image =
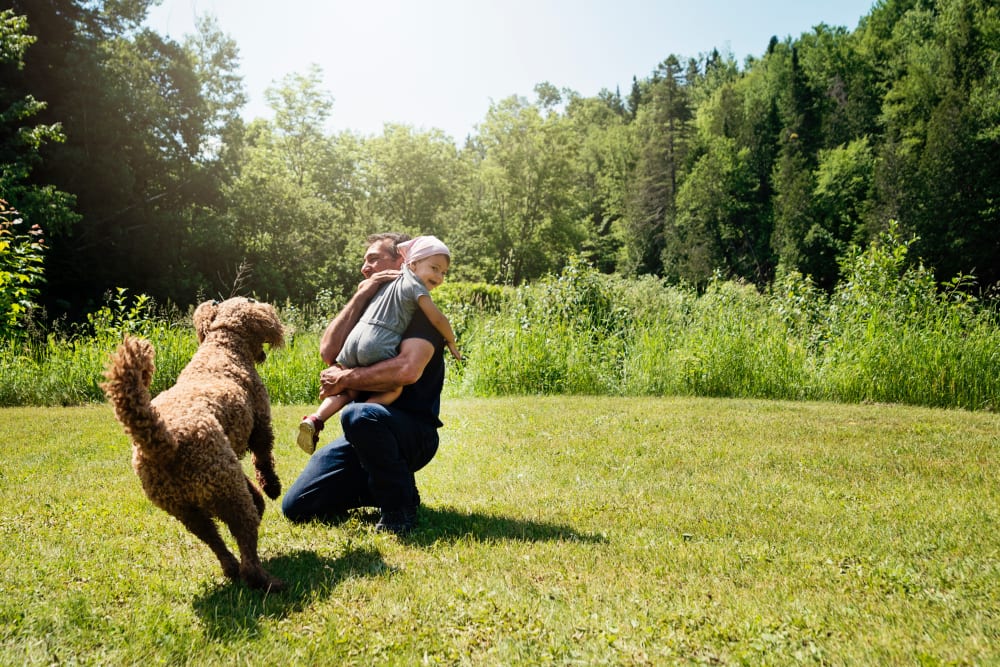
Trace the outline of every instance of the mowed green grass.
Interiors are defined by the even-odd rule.
[[[1000,664],[1000,415],[891,406],[683,398],[519,397],[444,400],[440,454],[417,476],[424,502],[419,530],[405,539],[374,533],[374,512],[360,511],[343,525],[292,525],[269,503],[259,542],[266,567],[290,584],[284,595],[265,595],[225,580],[211,551],[146,499],[130,467],[129,444],[107,406],[0,410],[0,660],[4,664],[726,664]],[[294,444],[295,427],[304,407],[275,407],[278,470],[287,487],[307,460]]]

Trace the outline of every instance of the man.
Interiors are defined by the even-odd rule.
[[[427,464],[437,452],[440,399],[444,378],[444,339],[418,309],[404,335],[397,356],[370,366],[345,369],[332,365],[347,336],[380,286],[398,275],[403,259],[396,246],[410,237],[402,234],[389,233],[370,236],[361,272],[365,278],[354,295],[326,329],[320,341],[320,355],[331,367],[321,372],[321,388],[331,396],[348,389],[371,393],[403,386],[402,394],[389,406],[363,402],[363,395],[340,412],[344,436],[316,451],[282,500],[282,511],[291,521],[302,522],[314,519],[331,521],[343,518],[348,509],[375,505],[382,510],[376,530],[404,535],[414,528],[420,501],[413,474]]]

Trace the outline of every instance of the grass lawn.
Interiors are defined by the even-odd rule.
[[[270,502],[259,539],[266,567],[291,585],[286,594],[265,595],[225,581],[211,551],[146,499],[130,467],[128,443],[108,406],[0,410],[0,573],[0,661],[4,664],[674,664],[999,664],[1000,653],[1000,415],[891,406],[696,399],[526,398],[444,400],[441,452],[417,477],[425,504],[417,532],[404,539],[374,533],[375,513],[362,511],[342,525],[291,525]],[[278,471],[287,487],[307,460],[293,442],[302,407],[275,407]]]

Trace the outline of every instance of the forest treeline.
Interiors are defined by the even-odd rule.
[[[776,38],[742,63],[714,49],[694,57],[670,54],[626,91],[605,90],[590,98],[542,81],[531,99],[513,95],[492,104],[474,133],[464,138],[392,124],[373,137],[324,129],[337,107],[317,68],[290,74],[267,91],[273,118],[247,122],[239,115],[246,102],[237,46],[214,17],[201,17],[195,33],[177,42],[142,26],[152,0],[3,0],[0,4],[0,196],[11,210],[0,211],[0,284],[15,307],[42,304],[50,317],[94,312],[116,286],[184,307],[201,298],[241,293],[297,304],[340,299],[356,287],[365,234],[390,229],[438,235],[454,249],[453,279],[515,286],[561,271],[574,256],[603,272],[628,278],[649,275],[698,288],[718,279],[739,279],[762,287],[793,269],[828,291],[840,281],[844,258],[898,222],[900,232],[915,239],[911,253],[943,278],[972,274],[983,291],[1000,280],[1000,11],[992,0],[880,0],[853,30],[821,24],[797,37]]]

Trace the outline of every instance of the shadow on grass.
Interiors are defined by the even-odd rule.
[[[212,640],[223,640],[237,636],[256,636],[261,618],[282,618],[302,610],[318,599],[328,596],[339,583],[347,579],[382,574],[388,567],[379,552],[370,548],[351,550],[336,559],[321,557],[311,551],[299,551],[265,560],[262,564],[269,572],[285,581],[288,589],[279,593],[267,593],[251,589],[239,582],[227,582],[213,587],[196,598],[193,603],[194,611],[206,626],[206,635]]]
[[[519,541],[575,541],[597,543],[607,541],[604,535],[581,532],[567,525],[506,517],[489,514],[461,512],[450,508],[420,506],[419,522],[416,530],[404,538],[404,542],[416,544],[431,544],[442,539],[453,539],[468,538],[484,541],[512,540]]]

